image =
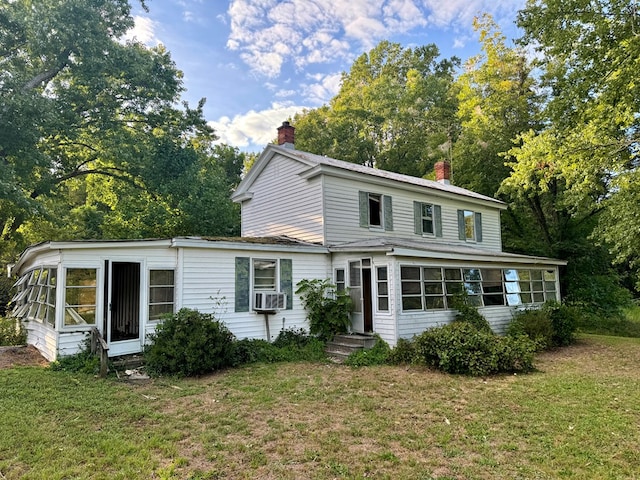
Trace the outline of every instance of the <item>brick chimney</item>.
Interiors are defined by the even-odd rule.
[[[440,161],[435,163],[434,167],[436,179],[439,182],[445,184],[450,184],[451,168],[449,162],[444,161]]]
[[[284,121],[281,126],[277,128],[278,134],[278,145],[282,146],[286,148],[294,149],[295,139],[295,127],[291,126],[289,121]]]

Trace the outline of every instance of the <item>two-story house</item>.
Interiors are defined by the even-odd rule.
[[[141,351],[147,335],[154,330],[162,314],[186,307],[217,315],[237,337],[272,339],[284,328],[307,328],[306,314],[294,290],[302,279],[329,278],[340,288],[348,288],[353,299],[352,332],[376,332],[391,345],[453,318],[452,297],[463,289],[497,331],[502,331],[517,309],[559,299],[558,267],[565,261],[502,252],[499,213],[506,208],[503,202],[451,185],[447,163],[436,164],[437,182],[376,169],[295,150],[294,128],[286,122],[278,130],[279,145],[268,145],[231,197],[242,205],[242,236],[238,238],[206,238],[184,237],[160,240],[47,242],[26,249],[14,269],[18,278],[13,314],[27,322],[28,340],[50,359],[77,351],[88,330],[94,326],[106,337],[111,356]]]

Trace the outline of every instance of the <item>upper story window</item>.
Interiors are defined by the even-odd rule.
[[[441,209],[440,205],[435,205],[430,203],[418,202],[414,202],[414,232],[419,235],[442,237]]]
[[[478,212],[467,210],[458,210],[458,221],[459,239],[469,242],[482,242],[482,217],[480,212]]]
[[[359,212],[360,226],[367,228],[382,229],[386,231],[393,231],[393,224],[392,201],[391,196],[361,191],[359,193]]]

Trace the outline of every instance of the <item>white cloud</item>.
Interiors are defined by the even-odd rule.
[[[128,31],[123,37],[123,41],[134,40],[149,46],[155,46],[162,42],[155,35],[156,22],[147,17],[135,15],[134,18],[135,23],[133,28]]]
[[[349,0],[342,1],[327,0],[231,0],[227,15],[230,22],[230,33],[226,44],[230,50],[239,51],[243,60],[257,73],[270,77],[278,76],[284,64],[290,62],[299,68],[311,64],[318,64],[345,60],[350,61],[361,52],[368,50],[383,39],[431,24],[439,28],[469,30],[473,17],[484,12],[492,13],[498,22],[501,18],[514,18],[515,12],[524,6],[525,0]]]
[[[307,84],[302,84],[304,99],[311,104],[318,106],[326,103],[338,93],[340,88],[342,75],[339,73],[307,75],[307,78],[314,81]]]
[[[270,108],[260,111],[251,110],[247,113],[236,115],[232,118],[225,116],[216,121],[212,121],[208,124],[213,127],[219,137],[218,143],[223,143],[251,151],[259,151],[276,138],[277,134],[276,128],[281,125],[283,121],[308,107],[294,105],[290,102],[273,102]]]

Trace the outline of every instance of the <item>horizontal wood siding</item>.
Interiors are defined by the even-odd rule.
[[[326,236],[328,245],[376,237],[423,238],[427,241],[446,244],[466,244],[458,238],[457,209],[466,209],[482,213],[482,226],[483,242],[473,243],[475,247],[492,251],[501,251],[500,210],[488,207],[478,206],[471,202],[445,199],[432,195],[427,191],[423,194],[415,194],[399,189],[392,189],[336,177],[326,177],[324,181],[325,187]],[[391,196],[393,208],[393,231],[371,228],[359,227],[359,190]],[[442,228],[443,237],[425,237],[415,234],[413,201],[437,204],[441,206]]]
[[[255,237],[284,235],[305,241],[322,243],[324,236],[321,181],[319,177],[308,180],[302,179],[299,175],[309,167],[280,155],[275,155],[253,184],[250,191],[252,198],[242,203],[242,235]]]
[[[48,361],[55,361],[57,357],[57,341],[58,333],[51,327],[36,321],[29,321],[25,323],[27,334],[27,344],[35,346]]]
[[[330,277],[330,268],[328,256],[321,254],[316,254],[257,251],[245,250],[213,250],[184,248],[182,271],[183,278],[181,306],[196,309],[205,313],[211,313],[224,322],[238,339],[249,338],[257,338],[266,339],[266,328],[264,314],[252,311],[234,313],[235,297],[235,257],[243,257],[273,259],[291,259],[293,289],[295,293],[297,283],[304,279],[324,279]],[[283,310],[268,316],[272,341],[282,329],[301,328],[308,330],[307,318],[298,296],[294,294],[292,310]]]
[[[60,332],[58,340],[58,356],[67,356],[77,354],[84,348],[84,342],[90,334],[90,333],[86,331],[84,332]]]

